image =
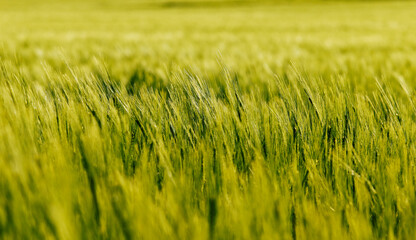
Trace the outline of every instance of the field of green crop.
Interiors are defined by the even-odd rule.
[[[0,0],[0,239],[416,239],[416,2],[353,2],[193,1],[175,2],[122,0],[54,1]]]

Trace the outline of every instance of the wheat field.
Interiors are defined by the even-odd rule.
[[[0,0],[0,239],[416,239],[416,109],[415,105],[416,69],[416,2],[376,1],[182,1],[50,1]]]

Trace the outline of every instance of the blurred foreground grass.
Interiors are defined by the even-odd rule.
[[[416,2],[341,3],[292,3],[190,7],[90,1],[85,3],[15,2],[0,1],[0,238],[11,239],[108,239],[258,239],[369,239],[374,238],[415,239],[415,162],[416,152],[415,95],[416,19]]]

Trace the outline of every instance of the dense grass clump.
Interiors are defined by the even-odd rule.
[[[412,2],[275,4],[271,2],[257,5],[210,4],[208,9],[183,3],[166,7],[159,4],[148,6],[126,1],[118,7],[105,1],[88,1],[82,4],[40,2],[34,6],[22,0],[15,2],[0,1],[0,140],[0,239],[414,239],[416,222],[416,127],[415,86],[416,66],[413,60],[416,55],[414,14],[416,5]]]
[[[213,79],[203,79],[187,71],[172,74],[165,87],[151,88],[135,75],[125,86],[113,80],[105,69],[90,75],[72,68],[69,75],[45,70],[46,76],[54,76],[42,82],[31,82],[18,72],[9,72],[10,67],[4,64],[1,69],[1,146],[1,230],[3,237],[18,238],[44,237],[113,238],[237,238],[280,237],[349,238],[392,237],[409,238],[414,235],[415,184],[415,131],[413,97],[404,80],[400,80],[408,99],[394,95],[390,89],[377,82],[378,89],[370,94],[362,94],[352,91],[347,79],[313,79],[293,69],[287,75],[277,76],[264,85],[241,88],[238,77],[226,69]]]

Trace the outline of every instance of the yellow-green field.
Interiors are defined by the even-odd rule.
[[[416,233],[416,22],[416,2],[403,2],[239,1],[98,1],[0,0],[0,239],[416,239]]]

